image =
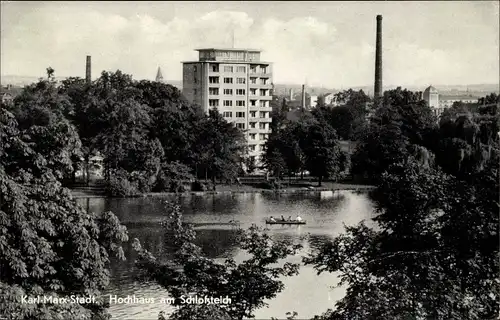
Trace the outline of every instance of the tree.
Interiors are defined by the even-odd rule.
[[[333,177],[337,178],[339,174],[343,169],[344,165],[342,162],[343,157],[341,156],[342,152],[338,143],[337,136],[334,130],[327,126],[323,126],[319,123],[315,123],[310,125],[307,132],[307,137],[302,146],[305,156],[305,165],[307,170],[314,176],[318,177],[318,185],[321,186],[323,178]]]
[[[197,146],[200,148],[199,153],[201,158],[199,162],[205,167],[207,173],[210,173],[214,187],[216,183],[216,178],[227,180],[232,180],[236,178],[239,172],[240,164],[244,154],[245,146],[244,137],[241,131],[235,127],[233,123],[228,123],[220,114],[217,110],[210,110],[208,118],[202,124],[202,129],[198,137]]]
[[[47,167],[49,159],[31,147],[32,143],[25,141],[13,114],[0,108],[0,280],[0,315],[10,318],[21,319],[56,319],[61,318],[106,319],[106,303],[98,298],[95,303],[59,304],[37,304],[33,305],[22,303],[19,298],[24,295],[33,297],[38,295],[66,297],[73,295],[80,296],[89,295],[98,297],[109,281],[109,254],[115,254],[120,258],[124,258],[121,243],[127,240],[126,230],[111,212],[104,213],[100,218],[92,214],[86,214],[71,197],[67,189],[62,188],[51,169]]]
[[[478,103],[480,105],[496,104],[500,103],[500,96],[496,93],[489,93],[491,94],[487,95],[484,97],[479,98]]]
[[[481,171],[489,160],[494,158],[499,154],[498,141],[498,116],[487,116],[467,114],[453,117],[446,117],[441,120],[439,132],[439,142],[435,144],[433,150],[436,155],[436,159],[443,171],[464,178],[476,172]]]
[[[409,145],[408,139],[403,135],[399,127],[395,124],[389,124],[382,127],[372,126],[368,129],[364,136],[359,143],[352,157],[352,173],[356,175],[362,175],[373,181],[378,181],[382,173],[386,171],[391,165],[402,161],[407,158],[409,153],[408,149]]]
[[[343,91],[342,91],[335,94],[336,101],[340,103],[342,105],[346,105],[350,107],[362,107],[368,102],[370,102],[370,98],[365,94],[363,90],[355,91],[351,89]]]
[[[197,144],[202,136],[203,126],[206,122],[206,117],[203,111],[198,106],[191,106],[187,104],[173,105],[167,104],[154,110],[154,118],[153,135],[159,139],[163,147],[165,156],[165,161],[168,162],[178,161],[191,167],[194,173],[196,172],[197,166],[201,164],[201,150],[204,146]]]
[[[355,119],[354,114],[351,107],[345,106],[339,106],[334,108],[330,107],[323,107],[317,108],[313,110],[313,114],[318,121],[323,122],[328,125],[337,132],[338,136],[343,140],[350,140],[353,134],[353,126]]]
[[[257,169],[256,165],[256,161],[254,156],[250,156],[245,158],[245,162],[246,172],[247,174],[251,174]]]
[[[49,67],[46,70],[47,75],[47,79],[49,80],[53,80],[54,78],[54,74],[55,70],[53,68]]]
[[[367,105],[370,101],[370,99],[362,90],[356,91],[350,89],[335,94],[336,101],[340,104],[340,106],[334,107],[324,105],[324,103],[318,104],[318,108],[312,112],[313,114],[318,121],[322,121],[326,124],[331,126],[337,133],[342,140],[353,140],[356,134],[364,125],[366,121],[367,111]]]
[[[189,167],[179,162],[170,162],[172,163],[163,164],[160,174],[158,175],[158,179],[156,183],[155,190],[159,191],[178,192],[183,191],[183,187],[186,182],[191,182],[194,178]]]
[[[21,94],[15,99],[14,104],[7,109],[11,111],[16,120],[16,126],[23,136],[25,141],[33,148],[35,152],[42,154],[47,161],[46,166],[51,169],[54,174],[58,179],[62,179],[63,177],[75,172],[75,162],[77,162],[81,154],[81,142],[76,128],[68,119],[73,112],[73,106],[67,95],[59,93],[55,82],[51,81],[43,80],[25,88]],[[26,163],[25,166],[31,166]]]
[[[290,123],[284,130],[279,138],[281,142],[280,147],[281,153],[283,156],[287,170],[289,175],[292,175],[301,172],[305,170],[305,155],[301,145],[304,145],[304,142],[307,138],[307,122],[296,122],[294,123]]]
[[[273,95],[273,100],[271,101],[271,105],[272,109],[271,116],[272,120],[271,125],[271,131],[273,132],[277,132],[282,129],[286,122],[287,118],[287,114],[289,110],[285,97],[281,101],[281,106],[278,97],[274,96]]]
[[[227,259],[222,263],[218,263],[203,256],[201,249],[193,243],[195,239],[195,234],[191,226],[182,222],[182,216],[179,205],[166,204],[170,216],[164,225],[168,241],[166,245],[174,251],[173,259],[167,263],[161,263],[141,247],[136,239],[134,247],[139,253],[138,265],[139,269],[144,271],[145,276],[156,281],[167,289],[176,300],[174,305],[181,307],[173,313],[173,319],[196,319],[208,317],[219,319],[241,319],[253,317],[253,311],[266,305],[264,300],[272,298],[284,288],[283,283],[278,279],[282,276],[292,276],[298,274],[298,264],[282,263],[281,260],[296,253],[301,246],[275,241],[267,234],[254,225],[247,231],[238,230],[238,241],[240,248],[248,252],[250,258],[238,264],[232,259]],[[179,297],[192,295],[218,297],[228,297],[232,300],[230,304],[199,305],[182,304]]]
[[[282,178],[282,174],[286,171],[286,165],[285,160],[282,153],[280,149],[282,142],[277,135],[271,135],[265,143],[264,146],[264,152],[263,159],[264,167],[268,170],[279,180]]]
[[[371,195],[377,206],[376,227],[372,229],[363,223],[346,229],[345,233],[305,260],[314,265],[318,272],[340,272],[343,284],[348,284],[347,296],[338,302],[335,310],[329,311],[317,319],[418,318],[447,319],[491,319],[498,314],[500,290],[496,272],[499,266],[498,225],[499,194],[498,165],[500,159],[498,149],[498,116],[461,113],[458,104],[442,117],[439,129],[435,126],[427,110],[419,108],[418,95],[400,90],[386,93],[386,105],[379,108],[355,155],[359,168],[367,169],[373,166],[372,174],[378,176],[378,186]]]
[[[373,195],[379,212],[374,220],[377,224],[377,229],[367,227],[364,223],[354,227],[346,228],[346,232],[305,260],[320,272],[340,272],[342,284],[348,284],[347,295],[336,304],[336,310],[323,315],[322,319],[368,319],[373,318],[396,319],[419,318],[446,319],[491,319],[497,315],[499,290],[496,271],[499,267],[498,256],[498,229],[498,179],[493,178],[498,169],[480,174],[489,181],[483,180],[474,186],[468,185],[435,169],[422,166],[410,157],[407,162],[391,166]]]
[[[370,124],[360,134],[359,144],[352,158],[353,168],[353,173],[367,175],[373,180],[378,180],[384,171],[388,170],[389,166],[400,162],[416,151],[415,146],[422,146],[434,152],[436,140],[437,120],[430,109],[420,98],[420,94],[399,88],[384,92],[383,105],[377,108],[370,120]]]

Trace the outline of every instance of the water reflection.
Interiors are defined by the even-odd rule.
[[[298,255],[291,257],[286,261],[300,263],[301,257],[311,252],[343,231],[343,224],[352,225],[370,217],[374,207],[365,194],[343,191],[300,194],[259,194],[183,195],[179,197],[119,199],[90,198],[78,200],[86,210],[96,212],[113,211],[127,227],[130,239],[138,238],[145,249],[151,252],[159,259],[168,259],[170,254],[160,222],[165,219],[164,201],[179,201],[185,221],[192,223],[197,233],[196,242],[207,256],[221,261],[226,258],[232,258],[239,262],[248,256],[235,246],[237,233],[231,221],[238,221],[240,227],[247,228],[254,224],[267,227],[273,238],[279,241],[292,241],[301,243],[304,247]],[[309,318],[324,311],[345,293],[342,288],[333,289],[330,287],[338,282],[336,275],[328,274],[317,275],[315,270],[309,266],[302,266],[298,276],[284,279],[286,289],[269,302],[269,308],[260,309],[256,313],[257,318],[283,317],[286,312],[296,310],[299,314],[299,318]],[[112,281],[107,292],[121,296],[129,294],[145,297],[165,297],[167,292],[153,283],[137,282],[138,271],[134,263],[136,256],[129,242],[123,247],[128,261],[113,261],[111,268]],[[114,319],[147,318],[156,318],[159,310],[165,310],[165,306],[157,305],[111,305],[110,310]],[[308,221],[306,225],[275,225],[265,226],[264,221],[270,216],[299,216]]]

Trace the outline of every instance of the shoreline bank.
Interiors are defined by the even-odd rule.
[[[151,192],[133,196],[123,197],[110,197],[105,195],[89,193],[79,191],[75,192],[71,190],[73,198],[141,198],[164,197],[178,195],[208,195],[231,194],[271,193],[286,194],[299,193],[312,193],[328,191],[368,191],[374,189],[375,186],[368,185],[340,184],[336,184],[336,186],[330,187],[297,188],[288,188],[277,190],[253,188],[252,189],[235,186],[229,186],[229,188],[221,186],[220,190],[212,191],[189,191],[177,193],[173,192]]]

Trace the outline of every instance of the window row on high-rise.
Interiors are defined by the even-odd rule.
[[[223,79],[223,83],[226,84],[246,84],[246,78],[240,77],[232,78],[234,77],[224,77]],[[250,84],[253,84],[266,85],[270,84],[270,80],[267,78],[260,78],[260,82],[258,77],[251,77],[249,81],[250,81]],[[209,83],[213,84],[217,84],[221,83],[220,81],[220,77],[216,76],[209,76]],[[197,83],[197,81],[194,82]]]
[[[269,136],[269,134],[265,134],[261,133],[257,135],[256,133],[250,133],[249,136],[249,140],[267,140]],[[256,138],[259,137],[259,139]]]
[[[224,113],[223,111],[223,117],[228,118],[232,118],[233,116],[233,112],[229,111],[225,111]],[[235,112],[236,119],[237,118],[245,118],[245,112]]]
[[[220,106],[219,99],[209,99],[209,106],[212,107],[218,107]],[[234,101],[234,106],[239,107],[245,107],[245,100],[238,100]],[[227,107],[232,107],[233,105],[233,100],[223,100],[222,105],[222,106]]]
[[[249,122],[249,129],[257,129],[257,124],[259,124],[258,129],[261,130],[270,130],[269,123],[265,123],[261,122],[262,123],[253,122]],[[241,129],[245,129],[245,123],[236,123],[236,126]]]
[[[236,90],[230,89],[223,89],[223,95],[233,95],[233,93],[236,93],[236,95],[246,95],[246,90],[244,89],[234,89]],[[219,95],[220,93],[220,92],[219,88],[215,88],[211,87],[210,89],[209,87],[209,95]]]
[[[259,112],[259,118],[266,119],[264,118],[269,118],[270,114],[269,112]],[[223,117],[232,117],[233,113],[232,111],[224,111],[223,113]],[[245,118],[245,112],[235,112],[236,117],[239,118]],[[250,112],[249,113],[249,117],[252,118],[257,118],[257,113],[256,111],[252,111]]]
[[[225,73],[246,73],[247,69],[247,67],[246,66],[238,65],[222,65],[222,71]],[[271,71],[268,65],[250,65],[249,69],[249,73],[252,74],[267,74]],[[221,68],[220,64],[212,63],[208,69],[212,72],[220,72]]]
[[[252,107],[268,108],[270,106],[270,102],[268,101],[264,101],[250,100],[249,102],[249,106]],[[209,106],[212,107],[219,107],[220,105],[219,99],[209,99]],[[233,100],[223,100],[222,105],[228,107],[229,107],[233,106]],[[234,106],[245,106],[245,100],[237,100],[234,102]]]

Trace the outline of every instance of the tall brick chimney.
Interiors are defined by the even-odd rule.
[[[302,104],[302,109],[305,110],[306,106],[306,105],[305,101],[306,103],[305,90],[305,86],[303,83],[302,88],[301,100]]]
[[[382,91],[383,82],[382,79],[382,15],[377,15],[376,20],[377,20],[376,41],[376,45],[375,68],[375,73],[374,94],[374,98],[382,97],[383,92]]]
[[[87,56],[86,59],[86,83],[89,84],[91,83],[91,56]]]

